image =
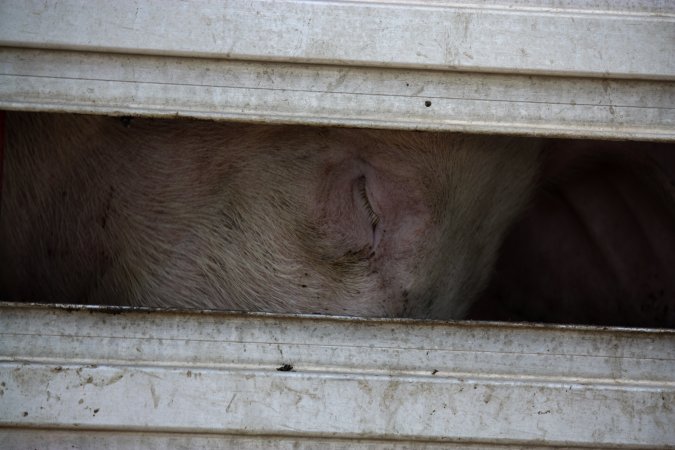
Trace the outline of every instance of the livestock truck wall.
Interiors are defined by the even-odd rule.
[[[452,323],[94,307],[45,306],[5,303],[0,306],[0,440],[5,448],[138,448],[225,446],[241,448],[488,448],[569,446],[578,447],[675,447],[675,332],[666,330],[465,322]],[[268,123],[306,124],[673,142],[675,138],[675,4],[667,1],[465,0],[445,1],[293,1],[219,2],[66,0],[57,2],[7,0],[0,4],[0,109],[216,119]]]

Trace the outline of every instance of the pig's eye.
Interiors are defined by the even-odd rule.
[[[373,230],[375,229],[380,220],[378,216],[375,212],[369,199],[366,187],[366,180],[365,176],[361,176],[357,181],[357,187],[359,195],[362,201],[362,203],[368,214]]]

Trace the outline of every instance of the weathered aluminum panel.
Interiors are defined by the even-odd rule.
[[[72,0],[42,2],[13,0],[0,3],[0,108],[166,116],[183,116],[262,122],[319,124],[369,127],[645,140],[675,140],[675,4],[668,1],[529,0],[369,2],[256,1],[252,2],[206,0],[197,4],[171,0],[159,2],[126,0],[117,2]]]
[[[511,450],[524,447],[516,445],[503,445],[460,443],[416,442],[355,439],[325,438],[316,437],[304,438],[284,436],[264,437],[240,436],[212,434],[120,432],[99,430],[86,432],[58,430],[33,430],[28,434],[19,429],[0,429],[0,441],[9,449],[64,450],[64,442],[67,449],[100,449],[104,448],[121,449],[156,449],[185,450],[200,449],[291,450],[405,450],[413,448],[419,450],[461,449],[472,450],[484,449],[497,450]],[[528,450],[536,450],[548,447],[538,446],[527,446]]]
[[[275,0],[239,1],[203,0],[197,3],[178,0],[146,1],[69,0],[53,1],[31,0],[5,0],[0,5],[0,45],[16,47],[80,49],[93,51],[188,56],[234,59],[368,66],[404,67],[444,70],[541,73],[626,78],[661,78],[674,80],[675,72],[675,7],[669,0],[642,2],[612,0],[604,2],[506,1],[339,1]]]
[[[47,110],[117,114],[200,117],[265,122],[317,124],[538,135],[659,140],[675,140],[675,82],[546,77],[389,69],[287,64],[130,55],[7,49],[0,49],[0,109]]]
[[[484,446],[675,447],[675,331],[614,329],[487,323],[455,323],[286,316],[257,314],[156,312],[98,308],[61,308],[5,304],[0,309],[0,435],[7,443],[29,443],[55,449],[67,444],[102,447],[231,445],[258,449],[272,443],[291,448],[403,448],[417,443],[423,448]]]

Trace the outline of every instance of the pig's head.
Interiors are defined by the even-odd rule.
[[[76,181],[78,189],[99,189],[96,195],[53,213],[73,216],[54,220],[98,228],[95,233],[72,230],[72,235],[91,236],[83,248],[90,258],[62,260],[63,270],[94,270],[100,279],[87,285],[86,302],[281,312],[344,314],[361,316],[459,318],[487,281],[504,233],[528,199],[537,165],[538,146],[534,140],[432,133],[270,126],[248,126],[189,121],[134,120],[128,129],[113,118],[89,118],[85,139],[70,138],[59,146],[82,149],[60,159],[71,165],[85,157],[88,161],[86,174],[71,170],[61,183],[73,183],[72,176],[102,180],[103,188]],[[83,218],[82,210],[93,204],[96,211],[105,209],[105,230],[99,230],[101,222]],[[107,258],[100,260],[92,253],[97,246]],[[52,192],[62,192],[65,186],[51,186]],[[71,240],[68,248],[79,247]]]

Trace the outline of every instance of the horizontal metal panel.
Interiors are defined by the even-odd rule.
[[[624,1],[599,2],[509,1],[436,1],[386,2],[273,0],[263,1],[236,1],[204,0],[196,3],[177,0],[149,1],[64,0],[60,1],[7,0],[0,3],[0,46],[73,49],[93,51],[271,61],[489,72],[558,74],[624,78],[675,79],[675,9],[669,1],[644,2]]]
[[[671,1],[527,0],[331,1],[203,1],[195,4],[172,0],[157,2],[128,0],[116,2],[73,0],[46,2],[12,0],[0,3],[0,72],[0,108],[162,116],[183,116],[274,123],[298,123],[349,126],[643,140],[675,140],[675,6]]]
[[[657,140],[675,140],[675,82],[547,77],[390,69],[225,61],[206,59],[11,49],[0,49],[0,108],[166,116],[183,116],[263,122],[298,123],[493,133]]]
[[[286,316],[258,314],[157,312],[106,308],[59,308],[5,304],[0,310],[0,428],[0,435],[14,443],[24,432],[34,442],[45,442],[44,432],[28,433],[32,429],[64,429],[62,434],[49,435],[53,442],[67,442],[78,429],[83,443],[98,432],[103,442],[112,443],[117,432],[128,442],[168,442],[168,433],[176,433],[177,442],[244,442],[251,448],[258,448],[274,436],[287,446],[329,443],[329,448],[349,448],[351,438],[364,448],[391,448],[408,443],[479,445],[666,446],[675,446],[675,331],[564,327],[487,323],[455,323]]]
[[[520,445],[495,445],[488,443],[477,444],[454,442],[415,442],[413,446],[407,441],[384,440],[347,439],[312,436],[308,437],[273,436],[238,436],[219,434],[200,434],[175,432],[165,433],[122,432],[93,430],[84,432],[47,429],[49,430],[32,429],[29,434],[24,430],[18,429],[0,428],[0,440],[7,449],[37,449],[42,450],[85,449],[142,449],[146,450],[159,449],[233,449],[256,450],[375,450],[408,450],[412,447],[417,450],[463,449],[470,450],[488,449],[493,450],[506,450],[523,449]],[[536,450],[548,448],[540,445],[532,446],[527,445],[527,450]]]

